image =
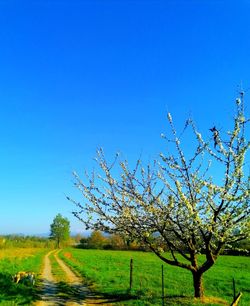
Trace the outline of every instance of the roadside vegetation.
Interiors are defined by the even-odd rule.
[[[65,261],[85,278],[87,283],[96,294],[108,297],[123,300],[116,305],[162,305],[161,294],[161,262],[153,254],[148,252],[97,250],[82,250],[69,248],[62,251],[59,255]],[[206,297],[204,300],[206,305],[229,305],[233,299],[232,280],[235,278],[237,294],[240,290],[243,294],[240,305],[245,306],[250,305],[250,292],[249,288],[250,278],[250,262],[248,257],[238,256],[221,256],[213,268],[204,274],[204,284],[206,291]],[[205,305],[200,301],[193,298],[192,276],[187,271],[170,266],[164,266],[165,290],[165,305]],[[130,259],[133,258],[133,282],[132,291],[129,290],[130,282]],[[202,260],[203,255],[198,259]]]
[[[38,290],[37,286],[34,287],[21,284],[15,284],[12,279],[13,275],[19,271],[33,271],[38,275],[41,270],[43,257],[47,250],[43,248],[13,248],[1,249],[0,252],[0,305],[8,305],[7,302],[17,303],[14,305],[24,304],[28,305],[37,298]]]

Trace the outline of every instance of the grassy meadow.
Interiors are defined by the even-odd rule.
[[[126,251],[96,250],[87,250],[71,248],[66,248],[60,251],[59,256],[81,275],[93,293],[93,297],[100,301],[108,299],[116,305],[162,305],[161,295],[161,270],[162,262],[153,254],[148,252]],[[12,276],[19,271],[33,271],[40,274],[44,255],[48,252],[49,248],[7,248],[0,250],[0,305],[31,305],[37,298],[39,291],[39,282],[33,287],[13,283]],[[243,295],[239,305],[244,306],[250,305],[250,262],[249,257],[235,256],[221,256],[213,267],[204,274],[205,300],[205,305],[229,305],[233,300],[232,278],[236,280],[236,292],[242,291]],[[192,274],[182,269],[164,264],[165,297],[165,305],[176,306],[204,305],[193,297]],[[70,287],[66,282],[66,278],[55,259],[50,256],[53,273],[59,285],[59,295],[69,294]],[[132,291],[129,290],[130,278],[130,261],[133,257],[133,284]]]
[[[128,251],[88,250],[74,249],[65,249],[60,253],[60,257],[64,260],[84,277],[93,290],[100,296],[104,296],[112,298],[118,297],[123,301],[117,302],[117,305],[162,305],[161,296],[161,268],[162,262],[152,253]],[[250,261],[248,257],[232,256],[221,256],[213,267],[204,274],[204,283],[206,299],[206,305],[230,305],[233,299],[232,279],[235,278],[237,294],[240,291],[244,293],[239,305],[246,306],[250,305]],[[192,298],[193,293],[192,278],[191,273],[180,268],[170,266],[165,264],[164,267],[165,291],[166,300],[165,305],[205,305]],[[131,293],[129,293],[129,281],[130,259],[133,258],[133,287]]]
[[[37,287],[26,286],[22,284],[15,284],[12,280],[12,276],[19,271],[32,271],[39,274],[41,269],[43,257],[48,250],[47,249],[33,248],[11,248],[7,249],[0,249],[0,305],[30,305],[36,298],[38,291]]]

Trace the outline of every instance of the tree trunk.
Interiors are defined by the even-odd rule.
[[[194,292],[194,296],[197,298],[202,298],[204,294],[202,278],[202,274],[201,274],[198,272],[193,272],[193,278]]]

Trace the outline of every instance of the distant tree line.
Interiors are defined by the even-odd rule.
[[[45,237],[32,236],[20,235],[2,235],[4,236],[0,236],[0,249],[16,247],[25,248],[48,248],[52,247],[52,241]]]
[[[29,236],[23,235],[18,235],[14,234],[16,235],[1,235],[0,238],[0,249],[13,248],[48,248],[53,249],[53,248],[57,247],[57,241],[56,241],[50,237]],[[80,240],[76,237],[70,237],[66,240],[68,241],[63,241],[60,243],[61,247],[66,247],[72,245],[74,245]]]
[[[90,249],[100,249],[127,250],[141,250],[145,251],[148,250],[146,247],[139,243],[135,241],[131,241],[127,239],[126,238],[116,234],[110,235],[105,234],[100,231],[94,231],[89,235],[91,236],[86,237],[78,238],[77,248]]]
[[[103,233],[100,231],[94,231],[88,236],[82,236],[78,234],[69,238],[66,243],[65,241],[62,246],[72,245],[84,249],[128,250],[151,251],[145,246],[136,241],[131,241],[125,237],[116,234],[110,235]],[[25,248],[55,248],[55,242],[49,237],[28,236],[22,235],[2,235],[0,238],[0,249],[16,247]],[[247,239],[234,243],[230,249],[224,249],[222,254],[231,255],[250,255],[250,239]],[[165,251],[168,251],[163,245]]]
[[[92,231],[89,236],[82,237],[78,235],[72,238],[75,242],[78,248],[87,249],[122,250],[130,250],[147,251],[151,251],[148,247],[136,241],[131,241],[126,238],[116,234],[110,235],[103,233],[100,231]],[[233,244],[231,249],[225,249],[222,253],[226,255],[250,255],[250,239],[246,239],[241,241],[240,241]],[[170,251],[163,244],[164,251]],[[156,235],[155,239],[157,240],[158,238]]]

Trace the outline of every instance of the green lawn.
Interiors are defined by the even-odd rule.
[[[117,297],[124,301],[115,303],[119,305],[162,305],[161,296],[161,267],[162,263],[153,253],[140,252],[93,250],[65,249],[59,255],[85,277],[88,283],[92,285],[92,289],[101,296]],[[250,259],[245,257],[221,256],[216,263],[204,276],[205,295],[210,298],[206,300],[206,305],[229,305],[232,301],[232,279],[235,278],[237,291],[243,292],[243,296],[240,303],[241,306],[246,306],[250,305]],[[180,268],[174,267],[164,264],[165,294],[166,296],[165,305],[203,305],[198,301],[192,298],[193,293],[192,278],[191,273]],[[130,259],[133,258],[134,267],[133,278],[133,290],[129,295],[129,281]]]

